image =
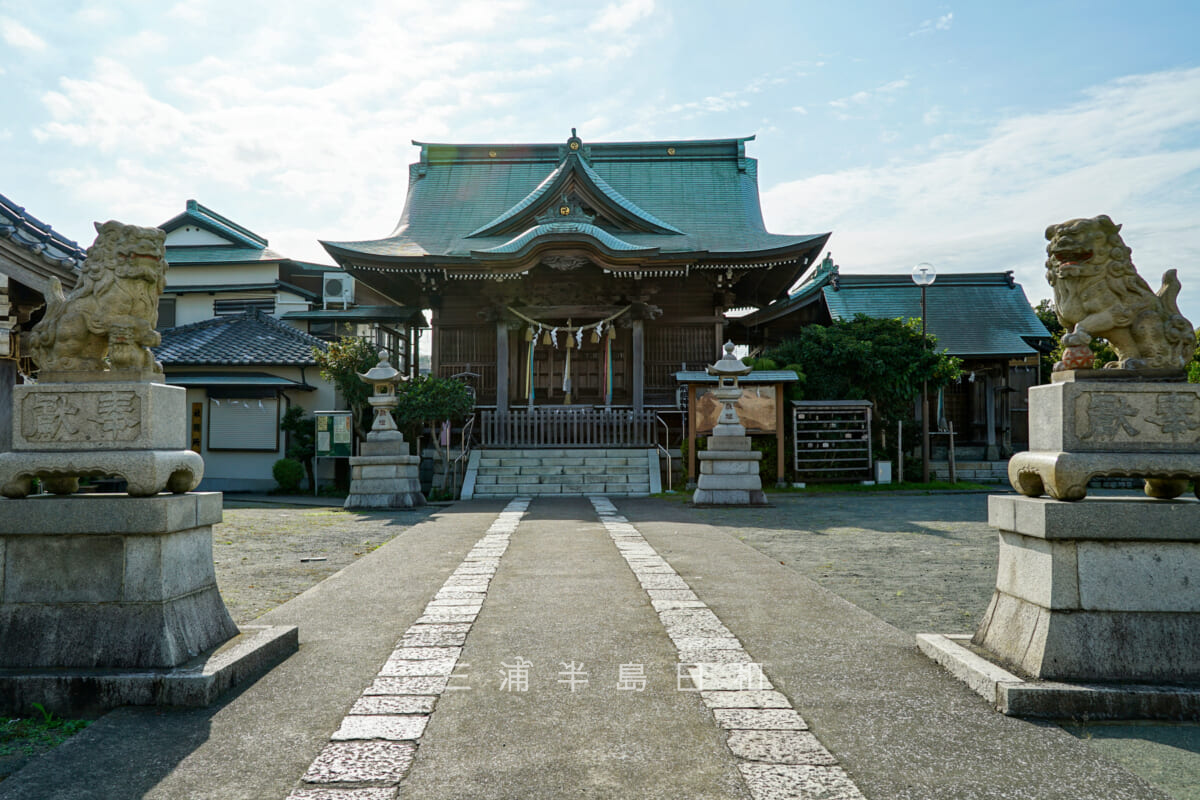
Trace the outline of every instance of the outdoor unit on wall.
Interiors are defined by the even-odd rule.
[[[323,303],[327,306],[331,304],[338,304],[347,307],[354,303],[354,281],[352,277],[344,273],[331,273],[324,273],[322,284]]]

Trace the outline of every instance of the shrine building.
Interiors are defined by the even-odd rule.
[[[432,373],[441,377],[466,376],[474,385],[484,444],[499,435],[508,444],[609,444],[602,415],[624,413],[624,419],[652,424],[658,411],[679,408],[678,371],[700,369],[719,358],[727,309],[763,307],[782,298],[819,255],[830,234],[781,235],[766,231],[760,209],[756,160],[745,154],[750,137],[718,140],[590,143],[573,134],[562,144],[420,144],[420,160],[411,166],[406,204],[396,229],[386,238],[322,243],[348,273],[399,305],[432,309]],[[550,422],[587,409],[599,422],[578,441],[560,441],[542,429]],[[507,420],[503,434],[493,424],[499,418]]]

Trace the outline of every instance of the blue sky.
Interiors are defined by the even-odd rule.
[[[759,2],[464,0],[333,3],[296,0],[64,3],[0,2],[0,192],[84,245],[91,241],[91,221],[112,218],[143,224],[163,223],[194,198],[270,239],[272,247],[294,258],[328,261],[316,241],[373,238],[389,234],[402,210],[414,140],[480,142],[562,141],[574,125],[586,141],[757,136],[747,150],[760,161],[760,186],[768,228],[778,233],[834,232],[830,247],[845,272],[907,272],[916,261],[932,261],[941,272],[1014,270],[1032,300],[1049,295],[1043,274],[1045,225],[1105,212],[1121,223],[1139,269],[1156,289],[1163,269],[1178,267],[1185,286],[1180,304],[1193,323],[1200,323],[1200,12],[1195,2]]]

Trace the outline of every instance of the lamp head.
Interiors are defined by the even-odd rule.
[[[933,284],[936,278],[936,271],[933,265],[927,262],[923,262],[916,265],[912,271],[912,280],[919,286],[928,286]]]

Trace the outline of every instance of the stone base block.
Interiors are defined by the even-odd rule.
[[[1004,714],[1014,716],[1051,719],[1200,721],[1200,685],[1133,683],[1087,683],[1026,679],[1007,670],[970,645],[970,635],[919,634],[916,639],[920,651],[942,666]]]
[[[729,505],[734,506],[757,505],[767,505],[767,500],[761,488],[757,490],[739,489],[713,489],[697,488],[693,496],[693,505]]]
[[[996,496],[989,498],[989,522],[1001,529],[996,591],[973,642],[1003,664],[1038,679],[1110,681],[1200,682],[1200,549],[1200,503],[1193,501],[1156,501],[1127,498],[1094,499],[1071,504],[1022,497]]]
[[[36,712],[35,703],[60,716],[92,715],[123,705],[208,706],[231,687],[253,680],[298,650],[298,628],[294,626],[246,626],[242,627],[234,638],[174,668],[125,670],[115,669],[92,670],[72,668],[25,671],[17,669],[0,669],[0,715],[31,715]]]
[[[714,474],[702,472],[698,479],[697,488],[703,490],[721,491],[728,490],[761,491],[762,487],[761,479],[758,473],[757,463],[751,462],[755,470],[750,474]]]
[[[357,509],[403,509],[419,507],[425,505],[425,499],[421,490],[419,476],[419,457],[408,455],[408,444],[402,441],[364,442],[361,448],[371,450],[371,454],[350,458],[352,476],[350,491],[343,507],[348,510]],[[402,448],[403,453],[389,454],[377,452],[389,448]]]
[[[418,458],[410,455],[410,445],[402,438],[396,439],[368,440],[360,443],[358,458],[367,457],[383,457],[385,456]]]
[[[1030,498],[1048,494],[1056,500],[1074,501],[1086,498],[1088,481],[1100,477],[1122,477],[1143,479],[1145,493],[1150,497],[1168,499],[1179,496],[1187,490],[1188,481],[1194,481],[1200,497],[1200,453],[1057,452],[1029,451],[1014,454],[1008,464],[1008,479],[1016,491]]]
[[[414,492],[363,494],[349,494],[344,504],[343,508],[347,510],[395,509],[408,509],[415,508],[425,505],[425,499],[423,494],[419,489]]]
[[[13,499],[26,498],[32,491],[32,480],[36,478],[42,481],[47,491],[61,496],[78,491],[79,478],[117,476],[126,480],[128,495],[135,497],[148,497],[164,491],[180,494],[196,489],[203,476],[203,460],[199,454],[189,450],[103,450],[83,452],[19,452],[0,453],[0,494]]]
[[[212,556],[211,525],[221,519],[220,494],[186,494],[134,499],[116,494],[0,501],[0,668],[164,668],[176,666],[234,636],[238,632],[218,592]]]

